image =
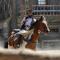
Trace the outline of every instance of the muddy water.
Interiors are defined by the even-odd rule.
[[[47,57],[37,56],[25,55],[8,55],[0,54],[0,60],[60,60],[60,58],[58,57],[51,58],[46,56]]]

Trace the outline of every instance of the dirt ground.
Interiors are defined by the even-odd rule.
[[[0,60],[60,60],[60,57],[56,57],[52,58],[48,57],[37,56],[25,55],[8,55],[0,54]]]

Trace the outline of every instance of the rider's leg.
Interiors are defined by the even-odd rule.
[[[31,33],[28,37],[28,42],[31,42],[32,38],[31,40],[31,37],[33,33]]]

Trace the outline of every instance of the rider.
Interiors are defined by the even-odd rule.
[[[33,17],[32,10],[30,9],[28,10],[27,11],[27,16],[23,18],[23,19],[21,23],[21,29],[29,30],[31,26],[35,21],[36,23],[36,19]]]
[[[23,18],[22,22],[21,23],[21,29],[28,31],[30,30],[30,28],[35,21],[36,23],[36,19],[33,17],[32,10],[30,9],[28,10],[27,11],[27,16]],[[31,33],[28,38],[29,41],[31,37]]]

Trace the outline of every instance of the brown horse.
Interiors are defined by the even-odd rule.
[[[46,33],[46,34],[50,31],[48,27],[47,22],[44,16],[41,16],[39,20],[38,20],[33,24],[32,28],[34,28],[34,32],[31,37],[31,42],[26,45],[26,48],[35,49],[36,47],[36,39],[37,41],[39,37],[41,32]]]
[[[25,33],[28,33],[28,34],[25,35],[29,35],[29,33],[33,32],[32,36],[31,36],[31,41],[30,42],[27,42],[27,44],[25,46],[26,48],[35,49],[36,48],[36,42],[38,40],[39,37],[41,32],[48,33],[49,29],[47,25],[47,22],[44,16],[41,16],[39,19],[39,20],[36,21],[31,27],[30,29],[32,30]],[[23,43],[24,44],[22,41],[25,39],[22,37],[24,34],[21,35],[22,36],[16,39],[16,37],[12,37],[12,40],[11,37],[9,38],[8,45],[13,46],[15,48],[17,47],[17,44]],[[12,34],[13,36],[15,35]],[[20,43],[17,42],[20,42]],[[11,42],[11,41],[13,41]],[[15,40],[14,39],[15,39]],[[11,43],[12,43],[12,44]]]

